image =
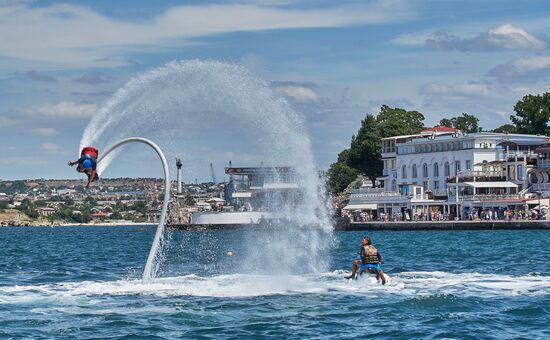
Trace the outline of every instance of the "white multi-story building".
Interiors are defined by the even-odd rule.
[[[550,180],[541,170],[536,170],[537,158],[535,149],[548,142],[548,137],[535,135],[507,134],[484,132],[464,134],[455,129],[440,126],[427,129],[416,135],[390,137],[382,140],[381,152],[384,165],[383,176],[378,178],[384,189],[360,189],[352,193],[348,210],[375,210],[375,214],[384,213],[413,216],[419,211],[424,215],[436,211],[460,217],[473,210],[490,208],[496,210],[526,208],[534,193],[531,179],[538,178],[540,184],[546,179],[550,187]],[[537,171],[537,178],[527,174]]]

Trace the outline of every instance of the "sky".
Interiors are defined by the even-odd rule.
[[[550,78],[550,1],[424,0],[331,1],[327,0],[157,1],[0,1],[0,180],[35,178],[81,178],[65,164],[76,157],[81,136],[90,119],[117,89],[131,78],[175,60],[206,59],[241,64],[269,83],[275,93],[286,98],[294,109],[303,113],[318,168],[324,171],[349,144],[366,113],[376,114],[382,104],[423,112],[426,124],[433,126],[441,119],[467,113],[477,116],[483,128],[490,129],[508,123],[515,103],[527,94],[541,94],[549,90]],[[160,177],[159,167],[130,158],[122,158],[109,170],[108,177]],[[219,180],[223,177],[223,166],[229,157],[243,165],[256,165],[243,149],[233,149],[230,142],[220,154],[211,154]],[[209,179],[209,169],[193,173],[187,181]],[[253,141],[239,141],[240,146]],[[145,160],[155,155],[145,153]]]

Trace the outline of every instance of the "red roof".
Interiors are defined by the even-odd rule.
[[[104,212],[98,212],[91,215],[93,217],[105,217],[109,216],[109,214]]]
[[[435,127],[428,128],[424,128],[423,132],[454,132],[459,131],[458,129],[450,127],[442,126],[433,126]]]

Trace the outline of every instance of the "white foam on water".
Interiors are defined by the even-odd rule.
[[[0,287],[0,304],[56,304],[65,305],[79,304],[80,299],[109,296],[149,295],[163,297],[193,296],[198,297],[252,297],[272,295],[313,294],[374,294],[378,296],[396,295],[405,296],[426,296],[446,294],[469,297],[514,296],[520,295],[539,296],[550,294],[550,276],[520,275],[522,276],[470,273],[424,272],[406,272],[387,275],[387,285],[380,285],[374,277],[365,275],[357,280],[345,280],[346,271],[339,270],[320,274],[299,275],[279,275],[275,276],[244,274],[233,274],[203,277],[192,274],[183,276],[154,279],[151,283],[145,284],[140,280],[125,280],[106,282],[83,281],[84,282],[34,286],[8,286]]]

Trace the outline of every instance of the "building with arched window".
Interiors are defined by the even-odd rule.
[[[382,176],[378,178],[385,196],[378,193],[368,199],[370,206],[376,206],[380,211],[391,212],[419,209],[427,213],[435,209],[458,217],[471,210],[491,207],[495,209],[509,209],[529,206],[529,197],[533,194],[540,195],[533,189],[548,187],[550,197],[550,172],[536,167],[538,157],[538,164],[548,165],[550,170],[550,146],[542,147],[549,139],[544,136],[484,132],[469,134],[464,134],[454,128],[434,127],[415,135],[397,136],[382,139],[381,151],[384,167]],[[537,156],[535,149],[540,152]]]

